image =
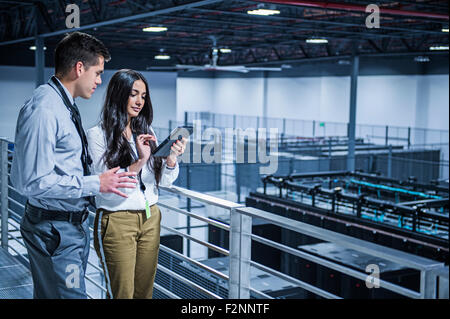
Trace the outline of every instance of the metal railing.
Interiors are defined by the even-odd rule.
[[[251,259],[252,243],[257,242],[345,274],[364,281],[368,279],[368,274],[279,243],[252,233],[252,219],[259,219],[287,230],[302,234],[374,256],[420,271],[420,289],[416,291],[384,280],[379,280],[380,287],[410,298],[442,298],[437,291],[437,281],[448,280],[449,269],[442,263],[372,243],[287,218],[281,216],[202,193],[174,186],[169,188],[162,188],[162,193],[169,194],[174,198],[180,198],[198,202],[208,207],[214,207],[226,211],[229,215],[229,224],[224,223],[192,212],[190,204],[186,209],[174,206],[162,200],[157,204],[163,209],[192,218],[229,232],[229,250],[225,249],[200,238],[168,226],[162,224],[162,229],[204,246],[229,258],[229,275],[224,273],[188,256],[161,245],[160,250],[182,260],[227,282],[228,295],[224,296],[208,289],[197,281],[181,274],[165,265],[158,264],[158,271],[202,294],[207,298],[273,298],[270,295],[251,286],[251,267],[256,268],[324,298],[342,298],[337,295],[262,264],[258,263]],[[26,260],[27,256],[12,246],[10,242],[16,242],[23,246],[20,236],[13,234],[18,231],[17,223],[24,211],[23,198],[13,198],[14,188],[8,184],[9,166],[13,152],[8,150],[8,142],[0,139],[1,209],[1,246]],[[179,292],[156,282],[154,288],[168,298],[180,298]],[[88,274],[85,279],[102,292],[106,291],[103,281],[97,280]],[[90,261],[88,265],[102,274],[101,267]],[[88,297],[95,298],[92,291],[88,291]],[[11,210],[10,206],[19,207]]]
[[[332,122],[309,120],[278,118],[255,116],[245,116],[233,114],[225,114],[206,112],[185,112],[184,119],[184,123],[193,123],[193,121],[200,121],[202,126],[206,127],[227,128],[240,128],[244,129],[249,128],[277,128],[281,137],[302,137],[306,138],[327,137],[333,136],[338,137],[348,137],[348,123]],[[426,147],[432,146],[441,150],[442,160],[449,162],[449,131],[447,130],[418,128],[414,127],[405,127],[385,125],[356,124],[356,138],[362,138],[367,142],[385,146],[394,145],[394,146],[401,145],[408,149],[415,146]],[[169,128],[179,125],[182,122],[169,121]]]
[[[346,123],[337,123],[297,120],[239,116],[204,112],[185,112],[185,122],[169,121],[169,129],[158,129],[159,135],[166,136],[171,129],[179,125],[192,124],[196,127],[194,135],[198,139],[196,143],[201,144],[202,132],[212,129],[219,134],[222,144],[222,165],[227,165],[227,159],[238,153],[236,141],[233,136],[226,133],[238,129],[253,128],[252,134],[256,134],[253,138],[260,137],[258,130],[264,129],[263,133],[269,138],[269,128],[277,128],[279,133],[272,136],[283,153],[283,158],[300,155],[310,155],[316,158],[308,160],[320,164],[328,159],[338,165],[347,167],[347,134],[345,129],[335,130],[325,130],[325,127],[346,127]],[[427,183],[433,180],[449,180],[449,152],[448,131],[427,129],[369,125],[357,125],[357,139],[361,139],[364,152],[357,150],[355,165],[367,172],[374,172],[381,171],[386,175],[401,179],[405,178],[405,174],[416,177],[419,181]],[[319,125],[319,129],[307,133],[301,128],[307,126],[310,121],[313,127]],[[394,167],[401,167],[406,162],[409,167],[401,174]],[[376,164],[375,159],[379,159],[378,166],[383,164],[383,168],[374,168],[372,164]],[[344,167],[334,168],[330,167],[323,170],[345,169]],[[286,127],[292,126],[292,130],[286,131]],[[365,161],[363,168],[358,162]],[[298,124],[286,126],[290,122]],[[286,145],[291,145],[286,150]]]
[[[225,114],[206,112],[185,112],[185,122],[191,122],[195,120],[200,120],[203,125],[214,127],[246,128],[250,127],[257,128],[277,128],[280,133],[286,136],[291,135],[308,137],[331,136],[348,136],[348,123],[298,119],[255,116],[247,116],[232,114]],[[409,146],[416,144],[446,144],[448,149],[449,139],[449,130],[430,129],[384,125],[356,124],[356,136],[363,138],[370,138],[378,144],[393,145],[401,144]]]

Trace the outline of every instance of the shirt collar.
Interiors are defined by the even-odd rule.
[[[73,97],[66,87],[65,87],[59,79],[55,76],[56,80],[60,83],[64,90],[66,94],[69,99],[69,100],[72,104],[73,105],[75,101]],[[51,85],[54,85],[50,79],[48,83]]]

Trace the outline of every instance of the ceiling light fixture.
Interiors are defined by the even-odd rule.
[[[428,62],[430,61],[429,57],[425,56],[416,56],[414,59],[415,62],[424,63]]]
[[[166,54],[158,54],[160,55],[156,55],[154,58],[154,59],[159,60],[169,60],[171,58],[170,55]]]
[[[317,44],[324,44],[328,43],[328,40],[324,38],[309,38],[311,39],[306,39],[306,43]]]
[[[167,27],[163,27],[157,26],[159,27],[153,26],[151,27],[149,27],[143,28],[144,33],[145,32],[163,32],[168,30],[168,28]]]
[[[352,63],[348,60],[338,60],[338,64],[341,65],[349,65]]]
[[[438,51],[449,50],[449,46],[431,46],[429,49],[429,50],[434,51]]]
[[[448,33],[449,32],[449,28],[447,26],[446,28],[442,28],[442,30],[440,31]]]
[[[220,51],[222,53],[230,53],[233,51],[231,49],[227,48],[221,48]]]
[[[268,15],[280,14],[280,12],[279,10],[265,9],[258,9],[256,10],[251,10],[247,11],[247,14],[255,15],[270,16]]]
[[[30,46],[29,49],[34,51],[35,49],[36,51],[36,46]],[[44,50],[46,50],[47,49],[44,45]]]

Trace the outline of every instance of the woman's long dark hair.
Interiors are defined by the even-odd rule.
[[[144,106],[137,117],[132,118],[130,124],[132,132],[137,135],[144,134],[153,134],[150,129],[153,119],[153,110],[147,81],[142,74],[136,71],[128,69],[123,69],[116,72],[112,77],[108,85],[106,97],[101,114],[102,122],[101,126],[105,134],[106,140],[106,149],[103,158],[108,169],[119,166],[123,168],[127,167],[135,161],[131,154],[133,152],[129,143],[123,134],[127,125],[128,117],[127,107],[129,98],[135,81],[141,80],[145,83],[146,91]],[[161,157],[153,157],[152,154],[147,164],[149,168],[153,169],[158,187],[161,177],[162,163]],[[156,147],[156,142],[149,141],[152,153]]]

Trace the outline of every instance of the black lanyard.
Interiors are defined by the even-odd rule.
[[[92,160],[88,152],[88,144],[86,136],[83,129],[81,121],[81,117],[78,110],[70,101],[65,91],[60,83],[56,77],[53,75],[51,79],[59,91],[65,105],[71,113],[71,119],[75,125],[76,128],[81,140],[82,144],[82,150],[81,161],[83,166],[84,174],[85,176],[90,175],[89,165],[92,164]]]
[[[146,187],[142,181],[142,169],[141,169],[138,174],[140,185],[140,189],[143,191],[141,192],[145,192],[146,188]],[[130,146],[131,152],[131,154],[134,160],[136,161],[139,159],[138,154],[137,155],[131,147]],[[134,141],[136,149],[137,152],[137,137],[136,133],[133,132],[132,134]]]

